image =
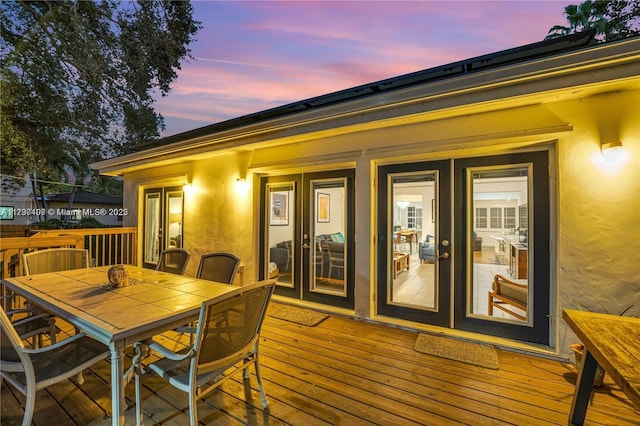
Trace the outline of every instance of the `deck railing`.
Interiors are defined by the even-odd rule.
[[[39,230],[34,234],[28,237],[22,237],[0,238],[0,259],[1,265],[0,278],[22,275],[23,268],[22,263],[22,254],[35,250],[60,247],[69,247],[87,249],[89,253],[89,258],[92,266],[101,266],[117,264],[137,264],[137,227],[118,227],[116,228],[64,229],[52,230]]]

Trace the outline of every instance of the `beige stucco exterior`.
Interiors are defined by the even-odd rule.
[[[259,179],[262,175],[345,168],[355,168],[356,203],[355,310],[340,312],[354,317],[421,329],[431,327],[378,317],[372,302],[375,296],[375,245],[376,167],[389,163],[458,158],[532,150],[549,150],[552,162],[551,185],[551,346],[541,347],[448,329],[438,331],[497,343],[503,346],[566,358],[575,338],[561,319],[562,308],[574,308],[576,300],[593,307],[602,306],[613,313],[633,303],[632,314],[640,314],[640,80],[640,40],[634,39],[603,45],[354,100],[181,141],[93,165],[103,173],[125,176],[125,226],[142,226],[142,190],[147,187],[191,184],[185,196],[184,245],[196,257],[208,251],[231,251],[242,259],[244,283],[258,278],[259,237]],[[625,157],[623,164],[605,164],[600,149],[601,143],[622,141]],[[250,186],[246,193],[237,192],[236,179],[245,177]],[[198,262],[191,262],[186,274],[194,274]]]

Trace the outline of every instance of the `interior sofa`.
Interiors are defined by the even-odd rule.
[[[316,260],[315,264],[317,277],[340,279],[344,279],[344,238],[341,232],[331,234],[320,234],[315,237]],[[270,248],[270,261],[276,263],[280,272],[291,272],[292,268],[292,253],[291,240],[280,242]]]
[[[292,240],[287,241],[283,241],[278,243],[274,246],[270,247],[269,256],[269,261],[276,263],[280,273],[292,272]]]
[[[435,262],[435,245],[434,236],[427,234],[424,241],[419,243],[418,250],[419,255],[420,263],[429,262]]]

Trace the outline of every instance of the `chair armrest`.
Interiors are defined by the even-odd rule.
[[[53,350],[57,349],[73,342],[87,336],[85,332],[80,332],[68,338],[66,338],[54,344],[40,348],[36,349],[31,349],[25,348],[23,352],[30,354],[39,354],[46,353]]]
[[[134,345],[137,349],[140,345],[144,345],[153,350],[159,353],[166,358],[176,361],[181,361],[192,357],[195,352],[192,346],[187,352],[183,353],[178,353],[171,350],[156,342],[152,339],[148,339],[142,342],[136,342]]]

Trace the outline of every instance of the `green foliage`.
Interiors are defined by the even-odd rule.
[[[556,25],[550,29],[545,39],[551,39],[574,33],[596,29],[596,39],[602,42],[616,40],[640,34],[640,2],[635,1],[603,0],[588,0],[577,5],[573,4],[566,6],[564,12],[568,26]]]
[[[106,226],[93,217],[83,217],[75,224],[71,226],[74,228],[80,229],[89,228],[101,228]]]
[[[50,218],[52,219],[47,219],[46,221],[38,222],[34,223],[33,226],[39,229],[62,229],[66,228],[64,222],[59,219],[55,218]]]
[[[151,0],[136,2],[121,2],[109,0],[85,1],[0,1],[2,17],[0,55],[2,70],[0,83],[2,92],[1,103],[2,131],[0,136],[3,175],[22,176],[35,173],[39,179],[59,181],[71,170],[80,181],[89,176],[88,164],[110,156],[126,153],[137,145],[157,137],[164,124],[162,116],[154,111],[152,95],[156,92],[164,96],[168,93],[182,60],[189,57],[188,46],[201,25],[192,18],[192,5],[187,1]]]
[[[38,222],[33,223],[32,226],[36,229],[75,229],[98,228],[102,228],[106,226],[93,217],[83,217],[77,222],[65,222],[59,219],[55,218],[48,219],[44,221]]]

